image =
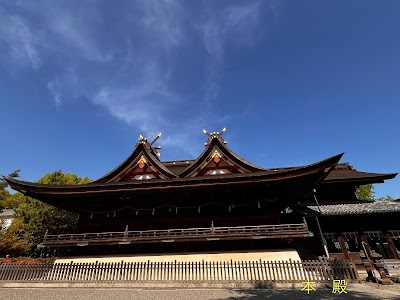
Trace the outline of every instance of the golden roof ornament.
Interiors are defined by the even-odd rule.
[[[207,135],[208,137],[208,139],[206,143],[205,142],[205,146],[207,146],[209,141],[210,141],[215,138],[218,138],[222,140],[225,145],[226,143],[227,145],[227,141],[226,141],[223,139],[222,139],[222,135],[225,133],[226,129],[225,127],[220,131],[222,132],[212,132],[210,133],[203,129],[203,133]]]
[[[161,148],[161,146],[153,146],[154,143],[161,137],[161,133],[160,132],[150,144],[149,142],[149,145],[151,149],[155,154],[155,155],[160,156],[161,154],[156,150],[160,150]],[[140,134],[138,139],[139,143],[144,144],[148,144],[147,138],[144,137]]]
[[[147,139],[140,134],[139,137],[138,141],[140,142],[138,143],[146,144],[147,143]]]

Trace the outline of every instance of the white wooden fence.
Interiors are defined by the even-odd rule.
[[[308,280],[315,282],[330,282],[335,279],[344,279],[349,282],[360,280],[356,269],[352,261],[342,260],[332,261],[334,260],[272,261],[230,261],[217,262],[149,262],[89,263],[49,263],[23,264],[12,263],[8,264],[0,264],[0,280],[5,281],[81,281],[164,281],[187,282],[282,282],[301,282]]]

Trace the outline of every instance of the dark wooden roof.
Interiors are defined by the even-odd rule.
[[[358,171],[352,166],[348,163],[338,163],[334,168],[322,182],[323,185],[336,184],[350,184],[356,186],[364,184],[375,183],[382,183],[386,180],[392,179],[397,176],[397,173],[373,173]],[[274,170],[278,171],[285,170],[291,170],[297,167],[282,167],[284,168],[266,169],[267,170]]]
[[[263,171],[251,173],[236,173],[214,176],[205,176],[167,179],[157,179],[141,181],[131,180],[133,181],[105,182],[95,181],[87,184],[73,185],[52,185],[35,183],[23,181],[8,177],[6,180],[13,189],[27,191],[49,193],[62,193],[64,192],[69,194],[80,193],[84,194],[96,191],[96,192],[128,189],[131,191],[135,189],[172,189],[176,187],[188,187],[192,185],[228,185],[236,182],[242,184],[249,182],[262,182],[266,181],[275,182],[285,179],[300,178],[312,174],[325,173],[320,177],[324,177],[329,173],[325,170],[334,166],[341,159],[342,153],[319,162],[305,166],[301,166],[295,169],[274,171]]]
[[[314,164],[299,167],[295,169],[275,171],[265,171],[246,173],[233,173],[224,175],[208,176],[203,176],[180,178],[156,179],[140,181],[136,180],[112,182],[100,182],[98,181],[87,184],[77,185],[50,185],[21,181],[14,178],[5,178],[12,188],[34,198],[55,206],[70,210],[74,210],[76,204],[73,200],[79,201],[79,206],[88,205],[89,199],[100,195],[109,197],[113,195],[119,197],[128,194],[132,196],[150,192],[157,201],[161,201],[165,198],[161,193],[167,192],[182,193],[186,193],[186,191],[202,189],[218,189],[223,190],[237,186],[246,186],[251,189],[257,187],[263,186],[268,187],[269,190],[273,190],[273,186],[285,185],[285,189],[279,188],[282,192],[287,193],[293,190],[292,185],[297,187],[291,192],[296,192],[299,186],[303,189],[302,193],[311,191],[329,172],[337,163],[343,154],[340,154]],[[151,201],[149,197],[138,197],[136,201],[148,202]]]
[[[337,165],[333,171],[327,176],[323,183],[326,184],[330,184],[334,183],[335,184],[342,183],[358,185],[373,183],[382,183],[388,179],[393,179],[398,173],[390,173],[386,174],[378,173],[371,173],[358,171],[347,163],[343,163]]]
[[[355,186],[360,184],[382,182],[386,179],[394,178],[396,174],[383,174],[359,172],[348,164],[338,164],[343,153],[313,164],[305,166],[265,169],[257,166],[247,161],[226,147],[225,142],[217,132],[209,136],[205,149],[196,160],[165,162],[160,161],[151,145],[141,136],[138,143],[130,156],[113,170],[104,176],[88,184],[63,186],[59,185],[46,185],[18,180],[14,178],[6,178],[11,188],[42,201],[71,210],[74,204],[73,202],[60,204],[65,198],[86,201],[88,197],[96,198],[100,195],[110,197],[117,195],[136,195],[137,199],[147,200],[140,195],[147,193],[154,198],[164,199],[165,195],[159,193],[173,192],[175,197],[190,191],[206,188],[223,190],[235,186],[245,187],[249,189],[260,186],[265,191],[270,191],[274,189],[282,191],[297,189],[301,190],[296,197],[302,197],[306,191],[310,192],[318,184],[351,184]],[[223,161],[234,169],[231,173],[216,175],[203,175],[206,170],[205,165],[210,164],[216,151]],[[127,179],[137,173],[138,162],[143,157],[157,177],[149,180],[133,180]],[[284,183],[286,188],[281,188]]]
[[[188,160],[184,161],[177,161],[163,162],[163,165],[167,168],[173,173],[177,176],[181,173],[192,164],[196,160]]]

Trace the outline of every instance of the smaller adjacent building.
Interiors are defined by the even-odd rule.
[[[1,230],[7,230],[7,229],[12,223],[16,215],[16,211],[15,213],[14,209],[9,209],[7,208],[0,212],[0,218]]]
[[[363,249],[362,242],[370,248],[381,255],[384,259],[400,259],[400,225],[399,221],[400,215],[400,202],[396,201],[383,201],[365,202],[356,201],[344,203],[323,203],[319,205],[312,204],[304,205],[297,205],[295,210],[307,218],[310,228],[317,229],[315,217],[318,217],[321,226],[323,230],[323,235],[326,240],[330,255],[348,258],[355,256]]]

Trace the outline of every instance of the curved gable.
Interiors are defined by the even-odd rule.
[[[264,171],[266,170],[247,161],[226,147],[224,140],[218,135],[211,136],[207,143],[206,148],[192,164],[179,174],[179,178],[207,175],[222,175],[230,173],[246,173]]]
[[[151,147],[151,145],[146,140],[138,143],[130,156],[123,162],[113,170],[104,176],[93,182],[96,183],[103,183],[136,180],[145,180],[157,178],[161,179],[176,178],[177,176],[170,171],[159,161]]]

